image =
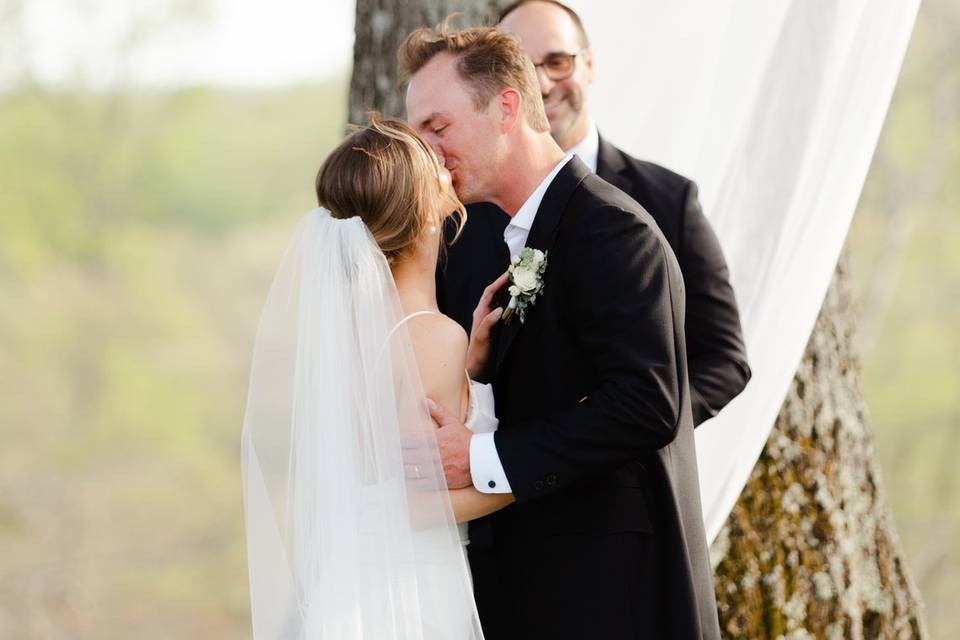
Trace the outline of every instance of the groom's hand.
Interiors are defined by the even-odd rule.
[[[469,452],[472,433],[462,422],[438,403],[428,398],[428,406],[432,419],[438,424],[437,438],[447,484],[449,489],[459,489],[472,486],[472,479],[470,471],[470,457]]]

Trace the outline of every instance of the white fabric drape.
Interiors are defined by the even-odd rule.
[[[306,216],[275,278],[257,332],[242,440],[242,455],[253,634],[256,640],[380,640],[391,637],[413,640],[482,640],[467,564],[447,494],[433,426],[423,402],[424,396],[392,275],[383,254],[360,219],[338,220],[319,208]]]
[[[595,53],[597,72],[591,107],[603,136],[634,155],[663,164],[698,181],[705,212],[716,230],[726,254],[739,303],[753,378],[746,390],[718,416],[696,430],[699,470],[708,539],[717,535],[747,481],[768,436],[804,350],[838,258],[875,147],[916,16],[920,0],[691,0],[615,2],[570,1],[583,19]]]

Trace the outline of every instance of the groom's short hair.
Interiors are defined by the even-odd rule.
[[[550,131],[534,66],[513,35],[492,27],[480,27],[454,31],[448,29],[449,18],[436,28],[421,28],[413,32],[405,39],[398,52],[401,88],[416,73],[438,54],[446,52],[454,56],[457,73],[472,95],[477,112],[486,108],[492,98],[506,87],[516,89],[522,97],[522,109],[528,123],[536,132]]]

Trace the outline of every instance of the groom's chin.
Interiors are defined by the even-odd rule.
[[[467,205],[480,203],[488,201],[485,193],[486,189],[482,188],[482,185],[475,181],[463,181],[458,175],[454,174],[453,179],[453,186],[458,198],[462,204]]]
[[[454,183],[454,189],[460,202],[465,205],[474,204],[481,201],[474,192],[467,189],[462,188],[461,185]]]

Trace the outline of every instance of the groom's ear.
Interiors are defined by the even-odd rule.
[[[521,118],[522,98],[518,90],[511,88],[504,88],[498,95],[496,99],[497,105],[500,111],[501,119],[501,132],[506,133],[512,131]]]

